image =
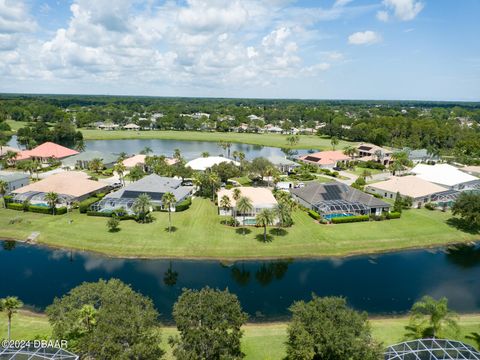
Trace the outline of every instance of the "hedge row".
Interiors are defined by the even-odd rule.
[[[25,208],[23,204],[17,203],[8,203],[7,206],[8,209],[16,210],[21,211],[27,211],[35,213],[47,214],[52,215],[52,209],[48,207],[31,205],[26,208]],[[67,208],[65,207],[55,208],[55,215],[62,215],[66,213],[67,213]]]
[[[341,217],[331,219],[331,222],[335,224],[344,223],[358,222],[369,221],[369,216],[367,215],[361,215],[357,216]]]
[[[309,210],[308,213],[309,216],[316,220],[320,220],[321,219],[321,215],[317,213],[317,212],[313,210]]]
[[[186,210],[191,206],[192,202],[191,198],[188,198],[176,205],[175,210],[177,212],[185,211]]]
[[[99,201],[100,199],[96,197],[91,197],[84,200],[79,203],[79,212],[82,213],[87,213],[87,212],[91,205]]]
[[[113,212],[104,212],[92,211],[88,211],[86,212],[87,216],[106,217],[113,217],[111,216],[115,213]],[[120,216],[116,216],[117,219],[122,220],[135,220],[137,219],[136,216],[132,215],[124,215]]]

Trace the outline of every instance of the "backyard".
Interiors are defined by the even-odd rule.
[[[244,335],[242,339],[242,349],[245,354],[247,360],[259,360],[282,359],[285,355],[285,343],[287,339],[286,331],[287,327],[287,323],[271,323],[267,324],[247,324],[244,328]],[[51,334],[50,326],[45,315],[22,311],[13,317],[12,334],[13,339],[32,339],[36,337],[44,337],[48,338]],[[391,318],[371,319],[371,323],[373,335],[376,340],[388,345],[402,341],[405,332],[404,327],[408,322],[407,317],[400,317],[396,318]],[[480,324],[480,314],[474,314],[472,315],[462,315],[459,320],[460,332],[458,339],[473,344],[470,340],[465,339],[465,335],[479,330]],[[162,336],[163,348],[167,350],[167,354],[166,359],[173,359],[169,346],[167,344],[168,337],[177,333],[175,327],[166,327],[162,329]],[[0,338],[6,335],[6,316],[0,316]]]
[[[480,235],[464,232],[448,224],[451,214],[423,209],[405,211],[401,219],[387,221],[330,225],[319,225],[303,211],[295,211],[293,215],[294,224],[291,228],[281,229],[269,228],[269,241],[263,243],[262,228],[248,227],[244,236],[242,228],[233,228],[220,223],[221,217],[217,215],[217,209],[209,199],[195,198],[189,210],[172,214],[173,232],[168,232],[168,213],[154,212],[155,222],[148,224],[139,224],[132,220],[122,221],[119,232],[109,232],[106,226],[107,218],[87,216],[76,211],[64,215],[54,216],[4,209],[0,209],[0,238],[25,240],[32,232],[40,232],[38,242],[56,247],[94,251],[112,256],[127,257],[166,257],[231,259],[252,258],[277,258],[339,256],[389,251],[397,249],[434,246],[452,243],[478,240]]]

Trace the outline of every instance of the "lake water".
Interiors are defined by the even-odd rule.
[[[140,153],[145,147],[149,147],[153,150],[153,154],[171,156],[176,148],[180,149],[182,154],[187,161],[201,156],[202,152],[209,152],[211,156],[222,155],[226,156],[225,152],[216,142],[194,141],[171,140],[151,139],[130,139],[126,140],[91,140],[85,141],[86,146],[86,150],[108,152],[118,154],[122,152],[129,154]],[[285,156],[280,148],[246,144],[233,143],[229,152],[238,151],[245,153],[247,159],[252,159],[256,157]],[[11,146],[18,146],[15,135],[8,144]],[[297,154],[305,154],[308,150],[298,150]]]
[[[336,295],[347,297],[350,305],[357,309],[376,315],[405,313],[417,299],[426,294],[436,297],[447,296],[453,309],[460,312],[480,312],[480,245],[463,247],[455,249],[417,250],[370,256],[362,256],[338,259],[276,261],[241,261],[226,265],[216,261],[112,259],[88,253],[63,251],[11,242],[0,242],[0,272],[1,276],[0,297],[11,295],[19,296],[25,303],[41,310],[52,302],[55,296],[60,296],[84,281],[96,281],[100,279],[118,278],[131,285],[136,290],[152,298],[164,321],[170,320],[172,306],[183,288],[200,288],[206,286],[223,289],[227,288],[238,296],[245,311],[256,321],[266,321],[279,320],[288,316],[288,308],[294,300],[309,299],[312,292],[321,296]]]

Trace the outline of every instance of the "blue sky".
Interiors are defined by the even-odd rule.
[[[116,94],[122,95],[343,99],[406,99],[480,101],[480,21],[480,1],[476,0],[236,0],[107,0],[53,0],[47,1],[23,0],[0,0],[0,92]]]

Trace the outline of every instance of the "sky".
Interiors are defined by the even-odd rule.
[[[333,99],[366,99],[447,100],[480,101],[480,0],[169,0],[0,0],[0,92],[33,93],[216,97]]]

